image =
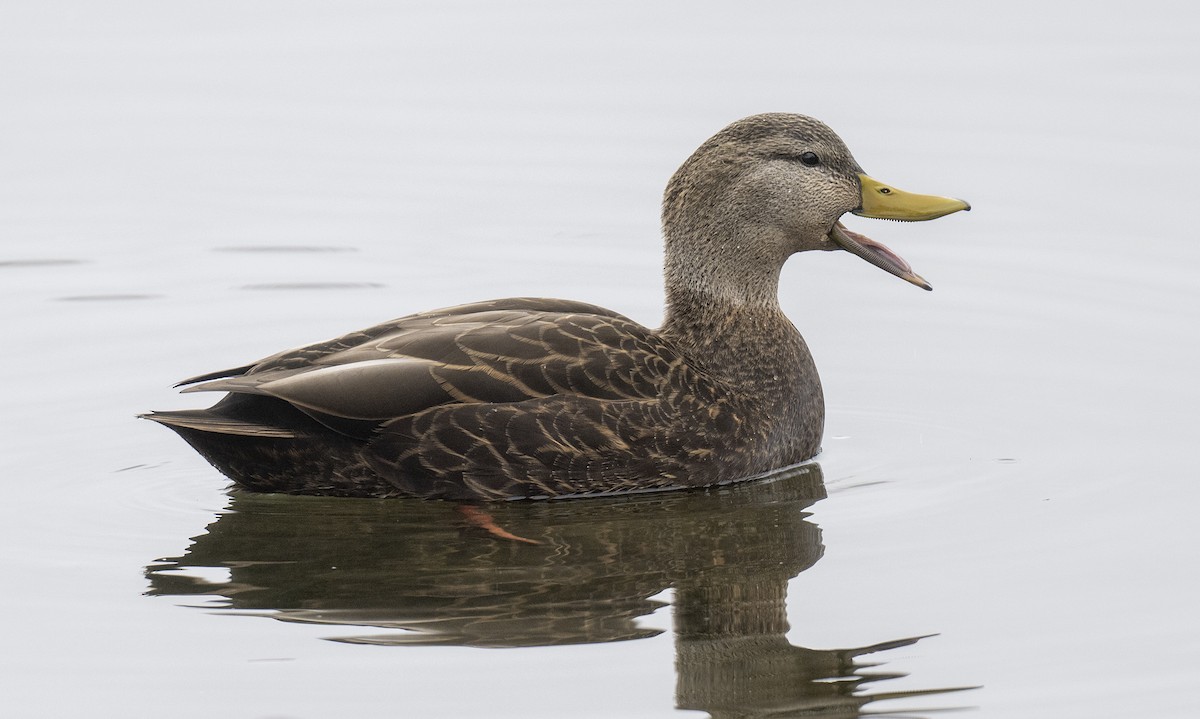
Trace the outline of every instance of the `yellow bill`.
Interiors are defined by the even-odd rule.
[[[969,203],[960,199],[911,193],[889,186],[864,174],[860,174],[862,205],[852,213],[866,217],[907,221],[921,221],[933,219],[962,210],[971,210]],[[926,290],[931,290],[932,286],[923,278],[915,273],[906,261],[884,245],[865,236],[851,231],[838,221],[828,235],[839,247],[890,273]]]

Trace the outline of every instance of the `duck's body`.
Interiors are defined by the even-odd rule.
[[[825,409],[815,365],[801,336],[780,310],[776,296],[780,268],[791,254],[806,249],[847,249],[916,284],[928,285],[879,244],[844,230],[836,221],[873,201],[884,204],[866,213],[895,219],[926,219],[967,207],[964,202],[915,195],[922,217],[866,197],[869,183],[840,140],[820,122],[796,115],[758,115],[728,127],[702,146],[674,176],[664,199],[667,315],[662,329],[651,330],[609,310],[572,301],[516,297],[415,314],[333,340],[285,352],[244,367],[193,378],[187,391],[214,390],[231,394],[210,409],[146,415],[172,428],[235,483],[252,490],[347,496],[411,496],[448,499],[542,498],[710,485],[740,480],[812,458],[819,449]]]
[[[771,325],[754,316],[724,318],[709,334],[753,338],[748,347],[721,347],[747,360],[737,373],[712,374],[696,352],[714,348],[673,339],[599,307],[561,300],[518,298],[473,304],[405,317],[331,341],[287,352],[249,366],[200,378],[196,388],[231,392],[212,409],[151,415],[175,429],[204,456],[241,485],[253,490],[312,494],[470,498],[541,497],[708,485],[742,478],[807,459],[817,452],[823,416],[819,382],[803,341],[790,323]],[[787,357],[781,377],[766,358]],[[740,321],[771,333],[736,331]]]

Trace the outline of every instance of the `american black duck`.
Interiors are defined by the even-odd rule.
[[[533,298],[498,299],[412,315],[245,365],[184,380],[185,392],[220,391],[229,393],[212,408],[144,414],[174,430],[236,484],[255,491],[344,496],[473,499],[543,498],[705,486],[744,479],[810,459],[818,452],[825,410],[818,374],[804,340],[778,306],[779,271],[790,256],[804,250],[845,250],[926,290],[932,287],[891,250],[841,225],[844,213],[913,222],[971,208],[962,200],[902,192],[867,176],[838,136],[818,120],[794,114],[764,114],[738,120],[702,144],[670,179],[663,200],[666,312],[664,326],[654,331],[610,310],[575,301]]]

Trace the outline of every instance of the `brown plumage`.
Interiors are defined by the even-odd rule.
[[[474,499],[538,498],[704,486],[744,479],[806,460],[818,452],[824,413],[819,377],[804,341],[777,304],[779,269],[794,252],[811,249],[846,249],[919,286],[929,287],[889,250],[837,223],[846,211],[895,219],[926,219],[969,207],[961,201],[905,194],[867,178],[837,136],[817,120],[797,115],[758,115],[733,124],[701,146],[672,178],[663,200],[667,318],[657,332],[601,307],[564,300],[525,298],[496,300],[412,315],[233,369],[185,380],[189,391],[224,391],[230,394],[209,409],[145,414],[171,428],[237,484],[256,491],[351,496]]]

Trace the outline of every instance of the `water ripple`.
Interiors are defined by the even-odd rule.
[[[337,290],[376,289],[386,287],[383,283],[361,282],[292,282],[288,283],[265,283],[245,285],[239,289],[248,290],[290,291],[301,290]]]
[[[252,253],[275,254],[318,253],[347,252],[357,252],[358,248],[346,246],[291,245],[247,245],[243,246],[230,246],[213,248],[213,252]]]
[[[147,294],[111,293],[113,294],[105,294],[83,295],[59,297],[58,301],[83,302],[129,301],[160,299],[162,295]]]
[[[60,266],[66,266],[83,264],[88,261],[72,259],[33,258],[35,259],[7,260],[0,260],[0,268],[8,268]]]

